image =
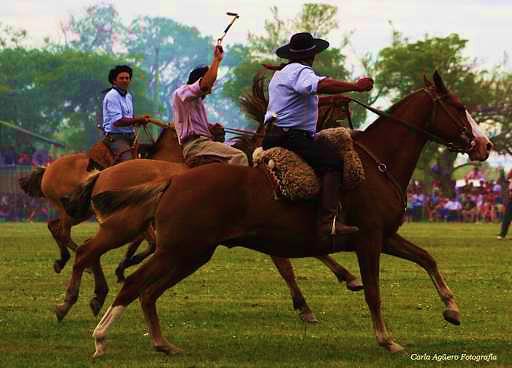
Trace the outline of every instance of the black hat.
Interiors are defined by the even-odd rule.
[[[205,75],[209,68],[208,65],[202,64],[203,65],[196,66],[190,73],[188,79],[187,84],[192,84],[194,83]]]
[[[276,53],[278,57],[291,60],[298,60],[307,58],[311,57],[316,54],[321,52],[329,47],[329,42],[322,39],[313,38],[313,36],[308,32],[301,32],[293,35],[290,40],[289,44],[283,46],[277,49]]]
[[[133,73],[133,72],[132,68],[127,65],[118,65],[109,71],[108,79],[111,84],[113,84],[118,75],[123,72],[127,72],[129,75],[131,80]]]

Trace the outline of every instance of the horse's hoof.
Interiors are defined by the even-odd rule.
[[[58,322],[61,322],[67,314],[68,310],[65,305],[66,304],[60,304],[55,307],[55,312]]]
[[[106,350],[106,339],[104,338],[96,338],[95,341],[95,349],[96,347],[95,353],[94,353],[92,358],[95,359],[100,357],[104,355]]]
[[[180,354],[184,353],[184,350],[172,344],[166,344],[164,345],[155,345],[154,348],[156,351],[164,353],[168,355],[173,355]]]
[[[90,302],[89,304],[91,309],[94,316],[97,316],[99,313],[103,305],[103,303],[99,303],[101,302],[95,297],[93,297]]]
[[[392,353],[396,353],[405,351],[405,350],[400,344],[393,342],[391,342],[387,344],[386,343],[385,347],[388,351]]]
[[[458,311],[449,309],[446,309],[443,313],[444,319],[450,323],[451,323],[455,325],[460,325],[460,314]]]
[[[53,265],[53,266],[55,273],[60,274],[64,266],[60,264],[60,262],[59,261],[55,261]]]
[[[311,312],[303,312],[299,313],[301,320],[307,323],[313,323],[311,324],[318,323],[319,323],[318,319],[316,317],[313,312],[309,311]]]
[[[362,283],[357,279],[354,279],[346,283],[346,286],[348,290],[353,291],[359,291],[363,289],[364,287]]]

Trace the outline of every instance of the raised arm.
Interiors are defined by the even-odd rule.
[[[214,55],[213,60],[211,65],[206,73],[200,81],[200,87],[203,92],[207,92],[211,90],[217,78],[218,69],[221,62],[223,58],[223,49],[221,45],[216,45],[214,51]]]

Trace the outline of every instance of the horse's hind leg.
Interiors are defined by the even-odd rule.
[[[63,209],[59,209],[59,217],[48,222],[48,228],[57,244],[59,248],[61,258],[54,261],[54,270],[56,273],[60,273],[66,264],[70,257],[69,250],[76,251],[78,245],[71,239],[71,227],[83,221],[81,220],[74,219],[68,216]]]
[[[182,350],[171,344],[162,336],[155,303],[157,299],[163,292],[194,272],[209,260],[214,251],[213,247],[202,255],[188,255],[182,258],[177,255],[161,252],[156,253],[136,271],[126,279],[121,290],[95,329],[93,335],[95,342],[96,350],[93,357],[97,357],[105,354],[106,344],[106,334],[113,321],[120,316],[125,307],[138,297],[140,297],[141,304],[149,329],[153,345],[156,350],[164,352],[168,354],[181,352]]]
[[[56,259],[53,266],[56,273],[60,273],[69,259],[70,258],[70,254],[67,247],[68,239],[70,239],[71,226],[66,226],[62,220],[58,218],[48,222],[48,228],[57,244],[59,248],[60,252],[60,259]]]
[[[146,231],[144,235],[140,235],[137,239],[132,242],[129,247],[122,262],[118,266],[115,271],[119,283],[125,281],[124,270],[129,267],[140,263],[155,251],[156,247],[155,233],[152,225],[150,225]],[[142,252],[138,254],[134,255],[134,254],[144,239],[146,239],[148,243],[148,247]]]
[[[433,257],[425,250],[405,239],[396,233],[395,235],[387,239],[384,244],[383,252],[400,258],[409,260],[417,264],[421,267],[426,270],[432,280],[437,291],[446,308],[443,314],[444,318],[449,322],[456,325],[460,325],[460,311],[454,299],[454,295],[447,285],[444,279],[438,269],[437,264]]]
[[[60,322],[76,302],[78,298],[81,277],[85,268],[92,266],[95,277],[95,281],[100,283],[95,288],[96,295],[91,301],[91,306],[94,313],[102,307],[98,304],[103,302],[107,292],[106,281],[103,285],[104,277],[99,261],[101,255],[107,251],[118,247],[133,239],[135,232],[141,231],[136,228],[130,232],[125,232],[119,231],[119,226],[111,226],[101,225],[98,232],[94,238],[88,240],[81,246],[77,250],[71,278],[67,289],[64,303],[56,306],[56,316]]]
[[[363,289],[363,286],[356,276],[346,269],[341,265],[333,258],[331,256],[326,255],[322,256],[315,257],[324,263],[336,276],[339,282],[346,282],[346,286],[348,290],[353,291],[359,291]]]
[[[292,297],[293,306],[294,310],[298,310],[300,318],[305,322],[313,323],[317,323],[318,321],[316,317],[308,305],[302,292],[297,283],[292,264],[288,258],[285,258],[272,256],[271,258],[283,279],[284,279],[288,286]]]

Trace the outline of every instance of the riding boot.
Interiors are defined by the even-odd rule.
[[[324,174],[322,180],[322,186],[320,196],[320,203],[317,224],[317,248],[324,254],[338,250],[335,247],[336,236],[348,235],[359,231],[358,227],[345,225],[341,222],[342,220],[341,206],[339,206],[339,191],[342,179],[341,172],[337,171],[329,171]]]

